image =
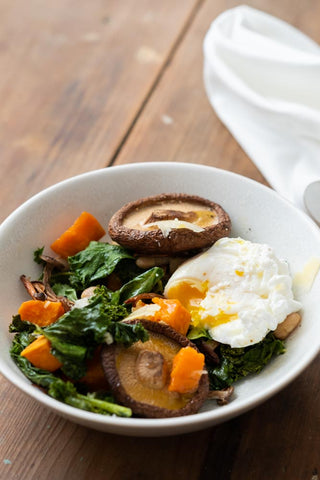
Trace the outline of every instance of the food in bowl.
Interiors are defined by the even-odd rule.
[[[117,223],[110,221],[110,235],[117,240],[117,244],[101,242],[105,231],[97,219],[85,211],[50,247],[59,257],[44,254],[43,247],[35,251],[35,260],[44,268],[41,280],[31,280],[22,274],[21,279],[32,299],[22,304],[9,329],[15,334],[11,350],[12,357],[29,380],[47,391],[50,396],[78,408],[100,413],[127,416],[168,417],[196,413],[207,398],[214,398],[221,404],[227,403],[233,391],[233,385],[238,379],[251,373],[259,373],[272,356],[284,352],[283,340],[300,322],[298,311],[301,305],[293,299],[289,270],[274,255],[270,248],[241,239],[224,236],[229,234],[231,222],[227,213],[218,205],[219,214],[223,227],[210,243],[203,246],[197,237],[203,238],[203,231],[212,229],[212,225],[201,226],[199,231],[192,225],[200,218],[211,215],[211,207],[202,209],[188,201],[187,209],[178,210],[179,204],[162,207],[158,203],[145,220],[142,229],[165,239],[164,248],[156,240],[157,250],[137,247],[137,236],[128,250],[128,236],[116,236]],[[177,229],[185,235],[191,232],[193,241],[169,251],[170,237],[176,239]],[[276,332],[282,325],[282,339]],[[212,210],[217,211],[217,203]]]
[[[239,238],[232,238],[226,237],[218,241],[205,252],[187,261],[171,276],[166,285],[164,293],[167,298],[179,299],[191,314],[193,328],[206,329],[211,339],[235,348],[247,347],[263,340],[270,331],[274,331],[277,327],[289,314],[300,310],[301,304],[293,299],[292,284],[288,264],[276,257],[271,247]]]
[[[219,204],[195,195],[179,194],[161,194],[140,199],[125,205],[112,216],[109,223],[109,234],[112,239],[125,247],[144,254],[152,254],[169,255],[208,247],[220,238],[230,234],[231,222],[230,217]]]

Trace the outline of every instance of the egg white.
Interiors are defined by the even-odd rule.
[[[191,314],[193,326],[204,328],[209,331],[210,336],[221,343],[229,344],[233,347],[245,347],[259,342],[291,313],[300,310],[301,304],[294,299],[292,291],[292,281],[287,263],[277,258],[272,248],[267,245],[254,243],[240,238],[230,238],[226,237],[219,240],[207,251],[187,261],[178,268],[169,280],[165,289],[165,296],[169,298],[178,298]]]

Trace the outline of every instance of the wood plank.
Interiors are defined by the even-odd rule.
[[[73,0],[58,0],[49,5],[38,0],[9,2],[4,0],[0,4],[0,11],[2,28],[0,32],[0,99],[1,103],[0,118],[0,203],[1,207],[0,220],[27,198],[41,189],[70,176],[108,165],[130,127],[186,24],[201,0],[186,0],[182,2],[143,0],[123,0],[120,7],[116,0],[107,2],[96,0],[77,2]]]
[[[247,480],[251,478],[262,480],[279,479],[284,480],[299,479],[318,480],[317,474],[320,470],[320,416],[319,412],[320,396],[317,380],[320,362],[318,357],[301,376],[286,388],[271,399],[248,413],[212,429],[208,441],[208,447],[200,476],[201,480],[211,480],[213,470],[217,479],[234,480]],[[312,412],[318,412],[314,416]]]
[[[230,170],[247,176],[266,184],[264,178],[216,116],[209,104],[204,91],[202,77],[202,41],[211,21],[223,10],[242,3],[234,1],[220,2],[206,2],[201,10],[172,62],[164,73],[156,91],[145,108],[128,141],[120,153],[115,164],[139,161],[167,161],[200,163]],[[320,468],[320,422],[319,407],[318,373],[320,366],[320,356],[301,376],[287,388],[263,405],[237,419],[212,429],[206,444],[196,441],[196,450],[201,453],[208,446],[199,478],[206,480],[212,477],[227,480],[245,480],[249,478],[290,480],[296,478],[318,479]],[[318,24],[320,16],[320,7],[310,0],[305,3],[272,0],[268,2],[262,0],[247,2],[253,7],[260,8],[293,24],[320,43]]]
[[[0,421],[1,425],[0,444],[0,478],[8,480],[18,479],[25,480],[85,480],[92,478],[99,480],[130,480],[134,478],[150,478],[172,480],[197,479],[206,451],[199,452],[195,447],[195,440],[205,446],[209,431],[205,430],[197,433],[170,437],[146,439],[107,434],[89,429],[64,420],[33,401],[26,401],[26,397],[19,393],[7,381],[2,382]]]

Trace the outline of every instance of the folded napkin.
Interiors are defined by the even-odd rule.
[[[286,23],[269,15],[246,6],[240,6],[223,13],[213,22],[204,40],[204,83],[210,101],[217,114],[274,189],[303,209],[303,194],[308,184],[315,180],[320,180],[320,47],[304,34]]]

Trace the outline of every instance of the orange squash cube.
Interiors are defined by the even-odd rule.
[[[30,301],[23,302],[19,308],[18,313],[22,321],[28,321],[37,325],[43,327],[47,326],[57,321],[65,312],[64,308],[61,302],[57,302],[36,300],[28,300]]]
[[[191,316],[187,309],[183,306],[179,300],[173,299],[163,299],[158,297],[154,297],[152,301],[156,304],[160,306],[160,310],[155,313],[154,321],[162,321],[170,325],[174,329],[185,336],[190,326]]]
[[[183,394],[188,393],[192,393],[196,391],[198,387],[200,379],[204,371],[205,358],[204,355],[191,346],[187,346],[180,349],[173,359],[173,365],[170,376],[169,391],[176,392]]]
[[[106,232],[96,218],[88,212],[82,212],[81,214],[69,228],[57,239],[50,246],[53,251],[62,257],[66,258],[74,255],[88,246],[91,241],[98,241]]]
[[[62,366],[61,362],[50,352],[51,346],[50,342],[45,336],[41,335],[23,350],[20,355],[28,359],[32,365],[38,368],[46,370],[52,372],[58,369]]]

